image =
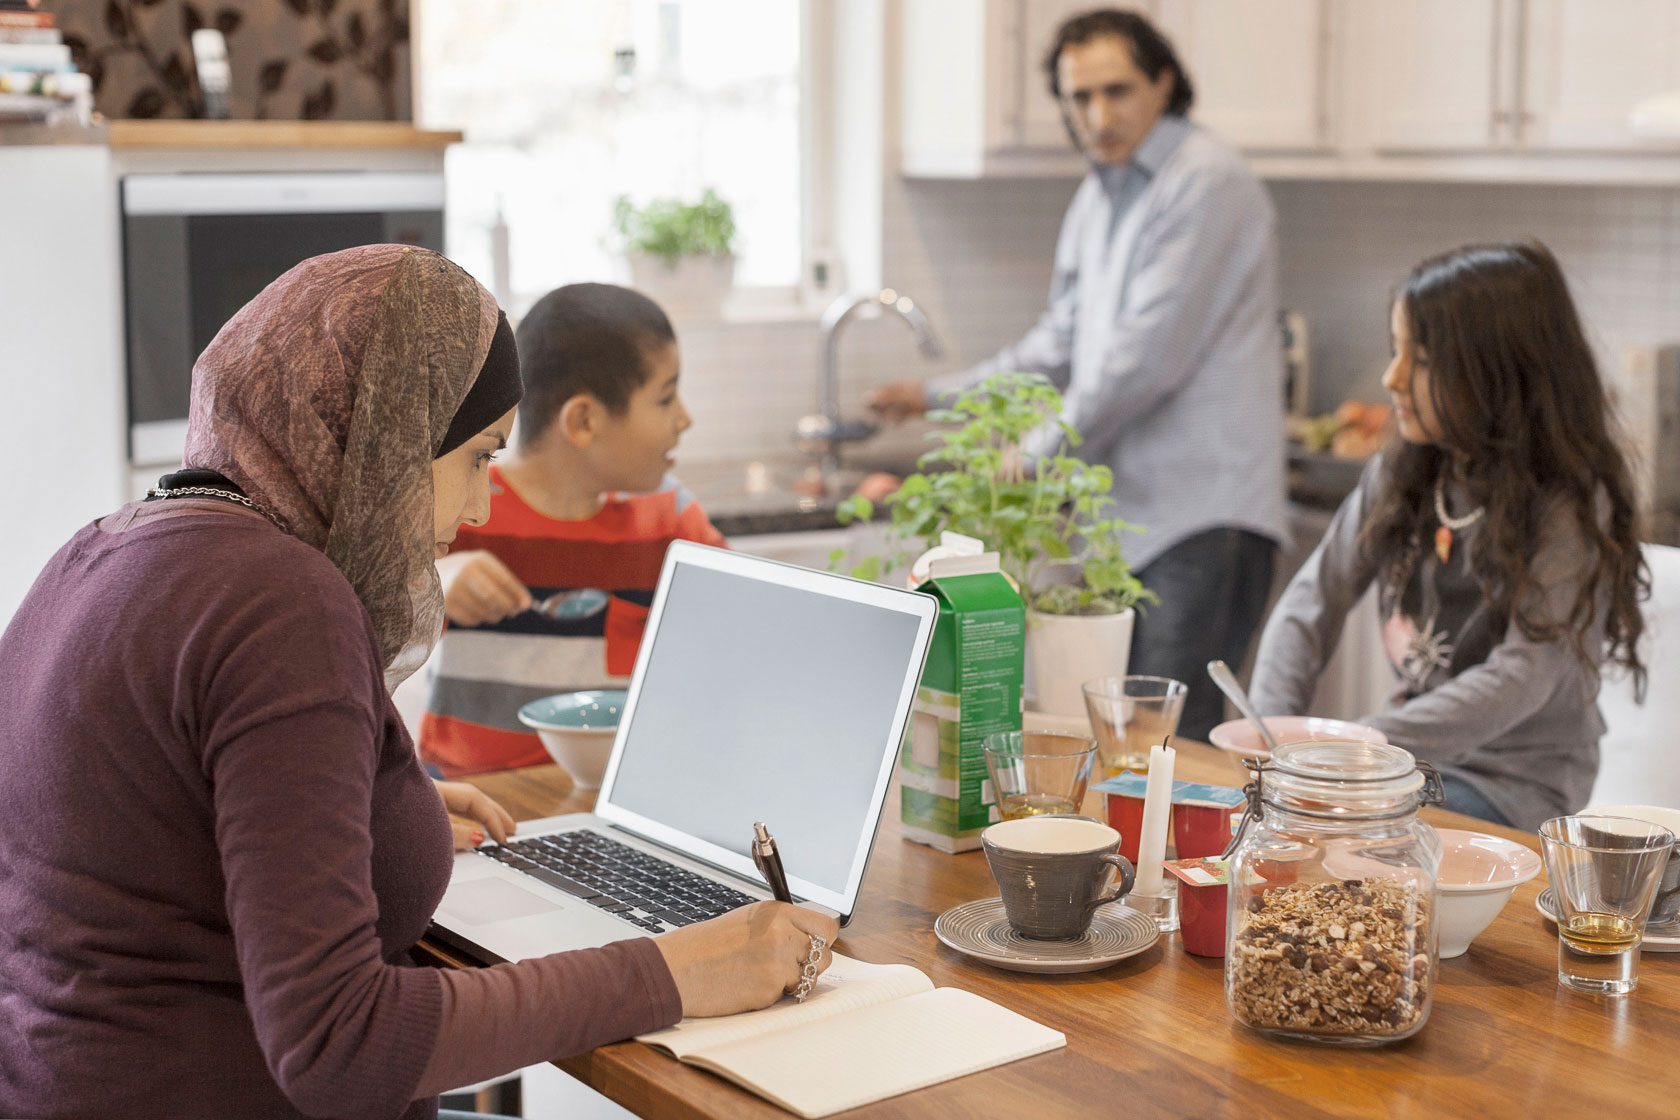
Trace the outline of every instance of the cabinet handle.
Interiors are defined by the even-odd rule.
[[[1322,146],[1331,142],[1330,86],[1330,61],[1333,56],[1332,50],[1329,0],[1318,0],[1318,31],[1319,53],[1316,84],[1317,108],[1317,139]]]
[[[1490,60],[1490,112],[1488,137],[1490,145],[1497,145],[1501,138],[1501,127],[1508,119],[1508,114],[1500,107],[1503,103],[1501,76],[1502,48],[1504,24],[1505,0],[1491,0],[1493,13],[1492,42],[1492,56]]]
[[[1516,57],[1512,119],[1515,143],[1520,146],[1527,142],[1526,126],[1534,120],[1534,115],[1527,110],[1526,102],[1527,92],[1526,86],[1528,62],[1529,0],[1517,0]]]
[[[1006,122],[1016,147],[1024,147],[1028,139],[1026,132],[1026,100],[1030,93],[1029,69],[1031,65],[1031,47],[1027,40],[1027,0],[1017,0],[1011,7],[1014,14],[1013,26],[1008,35],[1008,41],[1013,44],[1015,59],[1012,76],[1014,88],[1011,111],[1006,115]]]

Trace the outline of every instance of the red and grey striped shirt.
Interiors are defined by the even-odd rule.
[[[528,506],[493,465],[491,513],[483,527],[461,526],[453,550],[485,549],[499,558],[540,602],[562,592],[572,592],[551,617],[530,610],[479,628],[449,625],[433,660],[434,673],[418,739],[422,759],[450,776],[538,764],[550,760],[539,739],[516,719],[521,705],[543,696],[576,689],[622,687],[632,672],[653,592],[668,545],[677,538],[717,546],[727,545],[698,504],[671,476],[656,493],[611,496],[595,517],[578,521],[556,520]]]

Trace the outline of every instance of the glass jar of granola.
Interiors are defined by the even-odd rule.
[[[1399,748],[1384,744],[1333,741],[1285,743],[1266,762],[1250,763],[1256,778],[1247,788],[1249,805],[1230,865],[1225,988],[1229,1009],[1242,1024],[1265,1032],[1345,1045],[1367,1045],[1407,1038],[1418,1031],[1428,1018],[1437,963],[1435,916],[1440,846],[1434,830],[1416,816],[1420,803],[1439,803],[1441,785],[1433,769]]]

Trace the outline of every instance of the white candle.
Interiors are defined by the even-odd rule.
[[[1150,747],[1150,761],[1143,816],[1139,840],[1139,864],[1136,870],[1135,893],[1145,896],[1160,896],[1163,892],[1163,862],[1170,819],[1172,789],[1175,752],[1172,748],[1158,744]]]

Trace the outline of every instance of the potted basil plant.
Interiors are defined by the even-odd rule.
[[[1081,439],[1061,418],[1061,394],[1040,374],[1000,373],[959,395],[949,408],[930,412],[929,419],[957,425],[931,435],[943,444],[920,457],[917,470],[882,500],[889,509],[891,554],[866,558],[851,574],[875,580],[908,558],[911,546],[932,547],[946,530],[977,538],[999,554],[1001,569],[1015,582],[1028,609],[1027,654],[1040,710],[1083,717],[1082,682],[1096,677],[1125,674],[1136,610],[1159,600],[1138,581],[1121,553],[1121,534],[1142,530],[1110,514],[1112,471],[1067,454]],[[1062,441],[1055,454],[1038,458],[1028,470],[1020,444],[1033,431],[1047,424],[1059,429]],[[840,504],[841,524],[874,516],[873,503],[855,496]]]
[[[654,299],[670,314],[716,318],[732,288],[736,260],[733,251],[736,228],[731,205],[707,187],[697,202],[690,203],[676,198],[659,198],[638,207],[624,194],[615,203],[614,224],[628,263],[632,285]]]

